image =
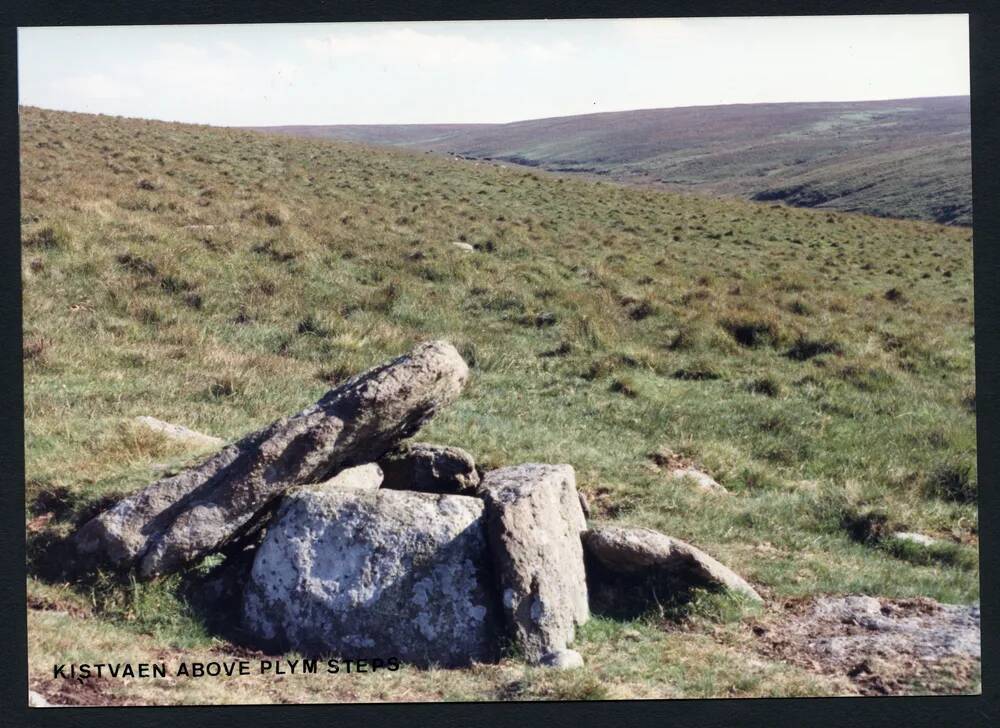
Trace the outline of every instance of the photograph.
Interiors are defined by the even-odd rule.
[[[16,29],[20,215],[28,704],[31,708],[277,704],[462,703],[982,695],[969,14],[866,15],[27,26]]]

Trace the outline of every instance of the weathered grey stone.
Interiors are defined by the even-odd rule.
[[[475,249],[473,245],[463,242],[456,241],[452,243],[453,246],[465,252],[475,252]]]
[[[173,571],[216,550],[258,526],[279,495],[292,485],[317,482],[350,465],[375,461],[404,438],[411,436],[439,410],[457,397],[468,376],[467,366],[453,346],[441,340],[422,344],[409,353],[355,377],[327,393],[321,400],[291,417],[284,418],[224,449],[196,467],[156,482],[86,523],[73,540],[81,558],[99,558],[123,569],[136,565],[142,578]]]
[[[678,468],[671,471],[671,476],[677,479],[686,479],[692,481],[699,490],[719,494],[727,494],[728,492],[725,487],[720,484],[708,474],[695,468]]]
[[[571,649],[561,649],[543,655],[539,661],[540,666],[563,670],[579,668],[584,666],[583,656],[578,652]]]
[[[382,469],[375,462],[344,469],[333,477],[313,487],[326,488],[345,488],[372,491],[376,490],[382,485],[384,477]]]
[[[486,539],[482,500],[465,496],[437,495],[381,489],[373,492],[304,487],[286,497],[257,554],[243,599],[244,626],[268,649],[293,649],[308,655],[334,655],[349,659],[393,656],[417,665],[457,666],[496,660],[502,625]]]
[[[885,605],[877,598],[861,595],[818,597],[807,617],[810,628],[809,650],[822,655],[856,661],[867,655],[917,656],[922,661],[937,660],[949,656],[981,658],[981,618],[979,606],[942,604],[923,597],[907,600],[885,600]],[[827,629],[832,624],[861,626],[863,630],[847,631]]]
[[[761,615],[754,625],[753,634],[770,659],[782,659],[809,667],[813,672],[847,677],[862,695],[888,695],[927,692],[929,685],[940,685],[943,678],[952,685],[974,684],[981,671],[981,617],[979,604],[942,604],[926,597],[882,597],[828,594],[785,602],[782,609]]]
[[[757,602],[763,601],[758,593],[743,579],[713,558],[693,546],[650,529],[606,526],[585,531],[582,538],[587,560],[587,573],[592,605],[596,612],[624,616],[633,616],[696,587],[734,590]]]
[[[924,547],[931,547],[938,543],[938,540],[923,534],[912,532],[896,532],[892,534],[892,538],[899,541],[911,542]]]
[[[384,474],[383,487],[391,489],[412,490],[423,492],[474,495],[480,481],[473,457],[462,448],[424,443],[403,443],[380,459],[379,464]]]
[[[133,421],[139,426],[162,435],[172,440],[199,448],[218,448],[224,445],[225,441],[220,438],[208,435],[174,424],[163,421],[151,416],[138,416]]]
[[[586,527],[576,488],[573,468],[568,465],[526,464],[492,471],[484,477],[480,492],[486,504],[487,524],[493,559],[497,568],[505,616],[510,636],[529,661],[536,662],[547,653],[566,648],[573,640],[576,627],[589,619],[586,582],[580,534]]]
[[[815,601],[814,610],[818,616],[837,619],[843,621],[854,621],[862,619],[880,618],[882,605],[878,599],[865,595],[849,595],[842,597],[821,597]]]

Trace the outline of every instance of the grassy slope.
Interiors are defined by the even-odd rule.
[[[407,146],[474,157],[512,161],[553,170],[606,175],[615,180],[732,195],[786,200],[789,204],[967,225],[971,224],[971,161],[969,100],[967,96],[870,102],[755,104],[629,111],[481,125],[361,125],[278,127],[271,129],[299,136]]]
[[[464,398],[430,425],[420,438],[465,446],[487,467],[526,461],[571,462],[600,519],[649,526],[699,545],[753,581],[769,599],[826,592],[925,595],[951,602],[977,600],[976,506],[960,500],[975,493],[975,453],[971,244],[968,229],[669,194],[404,152],[197,127],[27,109],[21,110],[27,491],[33,546],[70,529],[73,517],[103,495],[135,489],[194,455],[122,425],[128,417],[147,413],[230,439],[313,401],[331,384],[429,337],[448,337],[460,347],[474,374]],[[681,631],[660,619],[629,625],[598,619],[584,630],[580,647],[591,667],[581,675],[544,675],[509,663],[472,673],[412,672],[402,695],[362,682],[316,694],[271,685],[268,699],[352,699],[341,691],[376,699],[744,695],[838,692],[844,687],[752,655],[743,623],[712,618],[711,602]],[[144,643],[170,654],[221,648],[181,596],[182,577],[136,586],[53,584],[31,575],[28,591],[36,603],[70,611],[69,617],[32,612],[32,679],[38,686],[73,628],[102,634],[102,648],[81,640],[76,654],[105,659]],[[701,464],[734,494],[710,498],[664,476],[647,456],[666,446]],[[862,542],[849,535],[877,531],[883,516],[888,526],[928,532],[956,543],[932,554]],[[156,700],[216,700],[204,679],[159,695]],[[110,685],[120,701],[149,687]],[[466,254],[451,242],[467,241],[480,249]]]

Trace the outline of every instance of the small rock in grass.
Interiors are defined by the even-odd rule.
[[[462,242],[454,242],[451,244],[460,250],[467,252],[475,252],[475,248],[470,244]]]
[[[699,490],[706,492],[710,492],[720,494],[728,494],[726,488],[720,484],[705,472],[692,468],[679,468],[671,471],[672,477],[676,479],[688,479],[694,481]]]
[[[892,534],[892,538],[895,540],[914,543],[925,547],[929,547],[938,543],[938,540],[920,533],[910,532],[897,532]]]
[[[538,328],[552,326],[557,322],[557,318],[555,314],[551,312],[541,312],[535,318],[535,324]]]
[[[538,664],[543,667],[564,670],[579,668],[584,667],[584,662],[582,656],[579,652],[571,649],[561,649],[547,653],[541,657]]]
[[[835,618],[847,621],[855,620],[862,617],[877,617],[881,615],[881,604],[879,600],[873,597],[865,595],[850,595],[842,597],[833,597],[821,598],[817,600],[814,609],[818,615]]]
[[[149,430],[163,435],[172,440],[193,446],[206,448],[213,447],[220,448],[226,443],[222,439],[192,430],[182,426],[163,421],[151,416],[140,416],[133,419],[136,424]]]

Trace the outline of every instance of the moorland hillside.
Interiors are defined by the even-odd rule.
[[[578,637],[587,670],[544,673],[511,661],[464,671],[408,670],[364,680],[273,679],[55,683],[50,667],[71,652],[79,660],[218,657],[237,653],[198,607],[197,572],[147,582],[79,581],[52,574],[49,547],[116,496],[133,491],[202,454],[131,425],[134,416],[151,415],[230,440],[313,402],[332,385],[425,339],[446,338],[456,345],[472,371],[466,393],[419,436],[467,448],[484,467],[521,462],[571,463],[596,522],[649,526],[701,547],[754,583],[773,611],[818,594],[855,593],[967,603],[978,599],[972,256],[969,228],[664,192],[401,150],[198,126],[21,108],[22,263],[31,683],[45,694],[111,703],[753,696],[851,693],[852,682],[761,652],[746,613],[732,602],[708,599],[625,622],[596,617]],[[666,472],[673,461],[695,464],[723,484],[729,495],[709,495]],[[946,671],[906,690],[943,692],[974,688],[979,676]],[[930,549],[888,539],[894,530],[916,531],[938,539]]]
[[[639,110],[531,120],[500,124],[352,125],[261,127],[266,131],[306,137],[336,139],[436,151],[478,159],[540,167],[552,171],[595,175],[621,182],[786,203],[797,206],[860,212],[887,217],[935,221],[947,224],[972,225],[970,117],[969,96],[863,102],[747,104]]]

